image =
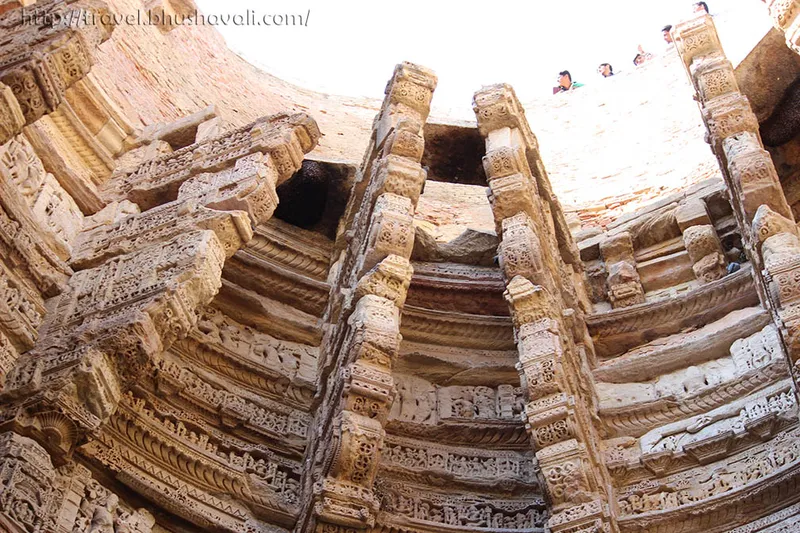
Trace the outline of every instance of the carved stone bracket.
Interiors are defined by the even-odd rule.
[[[600,243],[600,250],[604,260],[608,274],[607,282],[609,298],[614,308],[627,307],[645,302],[644,290],[642,286],[640,277],[636,268],[636,263],[631,235],[627,232],[623,232],[610,236]]]
[[[693,263],[693,270],[697,279],[702,283],[707,283],[720,279],[726,275],[726,262],[721,244],[714,227],[709,224],[690,226],[683,231],[683,241],[690,258]]]
[[[65,98],[66,90],[88,73],[93,62],[94,49],[101,43],[109,38],[113,27],[108,25],[107,8],[104,3],[94,0],[51,0],[44,2],[38,2],[33,10],[21,8],[11,10],[0,15],[0,24],[4,29],[4,40],[0,48],[0,145],[21,131],[24,125],[31,124],[41,117],[56,110]],[[71,24],[67,22],[79,19],[92,24]]]
[[[770,16],[773,20],[774,27],[785,33],[787,47],[800,54],[800,1],[796,0],[766,0]]]
[[[123,392],[145,375],[154,371],[155,358],[175,341],[187,336],[197,322],[196,312],[211,301],[220,288],[223,263],[253,236],[253,227],[269,218],[277,205],[276,185],[299,168],[303,152],[316,144],[319,134],[313,121],[303,116],[282,117],[264,121],[247,131],[257,133],[258,142],[243,155],[226,153],[212,163],[210,159],[189,161],[182,167],[174,160],[171,167],[178,176],[169,183],[179,189],[176,200],[84,231],[76,241],[73,265],[78,269],[61,295],[48,304],[51,311],[33,349],[22,357],[7,377],[2,398],[7,407],[3,422],[39,440],[61,462],[87,434],[98,430],[114,413]],[[212,157],[216,146],[227,143],[224,137],[191,148]]]

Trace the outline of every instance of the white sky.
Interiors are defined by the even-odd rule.
[[[307,88],[335,94],[380,98],[395,63],[406,60],[432,68],[440,78],[433,106],[468,105],[475,90],[485,83],[510,82],[523,99],[549,94],[559,70],[569,69],[575,81],[590,83],[599,81],[596,69],[600,62],[610,62],[616,71],[630,69],[639,43],[649,52],[660,53],[666,49],[659,29],[691,15],[692,0],[549,0],[462,2],[446,0],[405,0],[393,3],[362,0],[333,1],[329,0],[196,0],[201,11],[207,14],[236,14],[251,9],[260,14],[310,14],[307,27],[217,26],[231,48],[253,64],[284,79]],[[736,64],[767,30],[771,23],[760,0],[709,0],[727,54]]]

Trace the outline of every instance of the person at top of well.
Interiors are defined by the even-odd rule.
[[[570,91],[583,86],[583,84],[573,81],[570,72],[566,70],[559,72],[557,79],[558,85],[553,88],[553,94],[557,94],[563,92]]]
[[[611,64],[607,63],[601,63],[599,67],[598,68],[598,73],[599,73],[604,77],[610,77],[614,75],[613,68]]]

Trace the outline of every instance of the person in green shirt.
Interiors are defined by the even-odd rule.
[[[557,94],[561,92],[569,91],[583,86],[583,84],[573,81],[569,72],[565,70],[560,72],[557,79],[558,85],[553,88],[553,94]]]

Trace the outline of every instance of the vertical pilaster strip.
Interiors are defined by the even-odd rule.
[[[474,96],[474,107],[480,132],[486,140],[485,168],[489,184],[489,195],[500,239],[499,258],[506,285],[505,296],[510,306],[519,356],[518,367],[527,400],[525,411],[529,429],[552,507],[548,527],[554,532],[593,531],[617,531],[609,506],[611,486],[596,446],[599,439],[591,421],[595,401],[588,392],[587,353],[591,349],[582,315],[587,310],[580,266],[571,252],[575,246],[549,184],[534,137],[524,116],[524,111],[512,88],[506,84],[481,88]]]
[[[772,312],[773,319],[782,333],[782,348],[797,380],[795,366],[800,358],[800,286],[795,280],[800,272],[800,245],[794,220],[770,155],[764,148],[759,133],[759,125],[747,99],[740,91],[731,64],[724,54],[712,18],[706,15],[678,24],[673,30],[673,36],[687,73],[697,93],[697,100],[708,131],[707,139],[719,162],[722,173],[729,190],[731,202],[747,255],[754,267],[754,278],[762,304]],[[687,250],[696,243],[687,241]]]
[[[378,504],[373,492],[373,484],[385,433],[383,428],[395,392],[391,370],[400,345],[400,318],[413,271],[410,262],[414,239],[413,216],[427,175],[420,165],[424,147],[423,127],[428,114],[436,77],[430,70],[408,63],[398,65],[386,89],[386,98],[374,124],[372,142],[363,164],[345,216],[351,225],[345,231],[332,294],[326,315],[328,331],[323,342],[327,367],[322,369],[322,376],[329,376],[320,413],[319,433],[311,437],[315,439],[319,481],[314,484],[314,510],[306,516],[308,527],[302,530],[329,533],[358,531],[374,525]]]

